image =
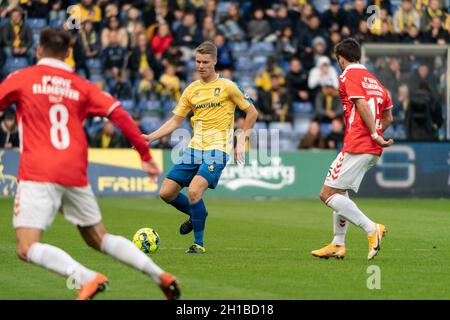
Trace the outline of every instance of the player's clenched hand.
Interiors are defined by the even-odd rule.
[[[156,183],[157,179],[161,174],[161,171],[157,164],[155,163],[153,159],[148,160],[150,161],[142,161],[142,167],[143,171],[149,174],[151,180]]]
[[[153,142],[153,140],[151,136],[151,134],[145,135],[147,134],[143,134],[141,135],[144,139],[145,140],[149,143]]]
[[[383,148],[391,146],[394,142],[393,139],[388,139],[386,142],[382,136],[378,136],[375,140],[377,144]]]

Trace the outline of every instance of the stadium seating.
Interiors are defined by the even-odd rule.
[[[128,113],[132,114],[135,110],[135,105],[133,100],[121,100],[120,103],[122,108],[128,112]]]
[[[18,70],[26,67],[29,65],[28,60],[28,58],[24,57],[8,57],[5,64],[5,70],[7,73],[11,73]]]
[[[42,18],[28,18],[26,21],[27,25],[34,31],[32,32],[38,31],[38,32],[44,28],[47,27],[47,20]]]
[[[269,125],[269,130],[278,130],[279,132],[280,139],[291,139],[293,135],[293,131],[292,124],[288,122],[271,122]]]
[[[143,117],[141,121],[141,125],[144,130],[148,132],[152,132],[159,128],[161,126],[162,122],[162,120],[158,117],[147,116]]]

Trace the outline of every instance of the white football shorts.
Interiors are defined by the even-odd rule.
[[[101,217],[100,210],[92,190],[90,186],[82,187],[67,187],[52,183],[48,183],[28,181],[20,181],[17,188],[14,207],[13,224],[14,228],[25,227],[46,230],[52,223],[55,218],[57,213],[61,211],[66,220],[75,225],[85,227],[95,225],[101,221]]]
[[[332,163],[325,180],[324,186],[325,185],[333,188],[346,190],[350,189],[356,192],[358,192],[360,185],[365,174],[370,168],[376,164],[379,158],[377,155],[369,154],[360,154],[342,153],[341,151]]]

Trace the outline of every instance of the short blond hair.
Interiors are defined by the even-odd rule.
[[[215,59],[217,59],[217,47],[210,41],[206,41],[202,43],[196,48],[195,52],[201,54],[209,54]]]

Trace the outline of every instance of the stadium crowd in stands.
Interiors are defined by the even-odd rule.
[[[14,71],[35,63],[35,49],[38,44],[40,30],[48,26],[65,28],[73,34],[73,54],[65,61],[78,72],[119,99],[144,132],[154,131],[169,116],[183,89],[192,81],[198,79],[193,58],[194,50],[202,41],[211,40],[218,48],[217,71],[240,84],[253,98],[260,115],[256,129],[280,129],[280,147],[285,150],[300,148],[338,148],[343,138],[342,108],[338,93],[338,76],[340,71],[332,52],[333,46],[346,37],[353,37],[362,43],[423,43],[446,44],[450,43],[450,17],[447,0],[302,0],[272,1],[160,0],[113,1],[99,0],[1,0],[0,6],[0,70],[2,78]],[[442,108],[445,92],[445,72],[433,61],[393,57],[386,57],[367,64],[391,93],[394,103],[395,125],[390,133],[397,139],[407,138],[423,140],[436,140],[443,123]],[[86,122],[86,131],[92,147],[123,147],[127,144],[108,122],[94,118]],[[372,4],[381,8],[379,19],[372,19],[366,10]],[[4,115],[0,115],[1,131],[6,131]],[[170,141],[165,140],[157,146],[171,147]],[[0,146],[15,146],[15,139]]]

